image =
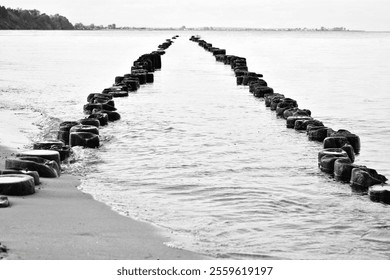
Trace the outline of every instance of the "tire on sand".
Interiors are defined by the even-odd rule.
[[[24,151],[17,154],[15,155],[18,157],[31,156],[36,157],[40,157],[50,161],[55,161],[60,167],[60,155],[58,151],[50,150],[38,149],[40,150],[34,150]]]
[[[11,174],[7,175],[0,175],[0,194],[4,195],[8,195],[21,196],[33,194],[35,193],[35,187],[34,180],[31,176],[16,174]]]
[[[56,178],[60,176],[60,170],[58,164],[54,161],[50,161],[43,159],[39,162],[39,158],[29,157],[22,157],[24,158],[6,159],[5,166],[8,169],[20,170],[24,170],[37,171],[41,177],[52,178]]]
[[[36,186],[40,184],[40,177],[37,171],[33,171],[19,170],[5,169],[7,170],[0,170],[0,175],[17,174],[26,175],[30,176],[34,179],[34,183]]]

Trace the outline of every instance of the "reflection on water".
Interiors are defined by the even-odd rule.
[[[319,259],[386,259],[390,258],[389,206],[370,202],[367,196],[352,193],[349,186],[335,182],[317,169],[317,157],[321,144],[307,141],[306,134],[285,128],[285,123],[249,93],[247,87],[237,86],[230,67],[216,62],[212,55],[188,40],[191,33],[184,32],[163,57],[163,69],[155,73],[155,82],[144,86],[129,97],[115,100],[121,120],[101,129],[104,145],[98,150],[76,150],[81,159],[70,168],[85,176],[82,188],[123,214],[153,223],[169,230],[174,237],[170,245],[228,258]],[[296,99],[301,108],[310,108],[315,117],[334,129],[345,128],[361,136],[362,148],[356,163],[369,165],[388,177],[390,173],[389,158],[390,154],[388,121],[390,100],[386,93],[390,83],[386,76],[390,69],[384,59],[389,51],[390,34],[342,33],[204,32],[203,37],[218,47],[225,47],[228,53],[247,57],[251,70],[264,74],[264,78],[275,91]],[[4,59],[11,71],[0,65],[0,71],[8,73],[0,80],[2,103],[11,102],[15,107],[28,105],[45,113],[50,124],[57,125],[60,119],[68,120],[82,118],[82,107],[89,92],[99,91],[113,82],[115,76],[128,72],[132,61],[142,54],[154,50],[161,41],[174,35],[166,32],[59,32],[50,37],[41,32],[33,32],[32,42],[22,46],[17,43],[32,32],[0,33],[5,43],[0,49],[11,54]],[[44,50],[36,49],[35,44],[46,42]],[[29,79],[24,78],[30,71],[34,68]],[[17,51],[9,51],[17,45]]]

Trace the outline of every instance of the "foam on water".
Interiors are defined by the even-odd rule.
[[[349,185],[338,183],[317,168],[317,154],[321,147],[318,143],[308,141],[306,134],[285,128],[285,122],[264,106],[264,102],[248,93],[248,87],[237,86],[230,67],[216,62],[213,57],[188,39],[192,33],[184,33],[162,58],[163,69],[155,73],[155,82],[141,87],[139,91],[115,102],[122,119],[100,129],[103,145],[98,149],[76,148],[74,158],[64,168],[83,177],[81,188],[122,214],[153,223],[172,232],[173,238],[168,245],[192,250],[224,258],[261,259],[385,259],[390,258],[389,234],[386,228],[390,226],[389,206],[371,202],[367,196],[351,192]],[[264,78],[276,91],[298,100],[299,107],[311,109],[314,116],[335,129],[346,128],[361,136],[362,150],[357,159],[357,164],[364,164],[390,176],[388,114],[389,98],[386,93],[390,85],[386,75],[390,67],[382,61],[389,50],[390,34],[339,33],[203,32],[204,38],[219,47],[225,47],[228,53],[247,57],[251,70],[264,74]],[[51,37],[36,31],[32,42],[21,48],[19,56],[1,57],[13,68],[0,82],[0,95],[3,101],[30,107],[41,112],[45,121],[39,120],[42,129],[41,138],[53,137],[60,121],[80,119],[87,93],[99,91],[111,84],[116,76],[129,72],[132,60],[156,47],[162,40],[174,35],[166,32],[59,32]],[[20,36],[3,36],[5,43],[0,48],[9,52],[15,44],[31,33],[22,31]],[[34,70],[33,79],[18,79],[31,64]],[[33,46],[44,41],[46,50],[39,51]],[[25,58],[32,55],[39,59],[39,66]],[[357,75],[365,69],[364,79]]]

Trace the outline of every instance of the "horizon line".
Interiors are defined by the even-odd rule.
[[[332,32],[381,32],[386,33],[390,32],[390,30],[374,30],[352,29],[348,29],[344,27],[318,27],[314,28],[304,27],[272,27],[268,28],[252,27],[218,27],[214,26],[194,27],[184,27],[186,26],[178,27],[158,27],[136,26],[120,26],[113,28],[108,27],[116,24],[110,24],[106,26],[102,25],[97,25],[93,24],[85,25],[81,23],[84,27],[88,27],[93,26],[97,29],[114,30],[124,30],[128,29],[137,30],[166,30],[189,31],[245,31],[309,31]]]

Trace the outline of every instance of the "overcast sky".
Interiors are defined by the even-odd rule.
[[[80,22],[84,24],[108,25],[114,23],[118,26],[153,27],[178,27],[182,26],[191,27],[213,26],[222,27],[257,27],[261,28],[286,27],[302,27],[317,28],[322,26],[329,27],[343,26],[349,29],[362,30],[390,31],[390,0],[136,0],[33,0],[1,0],[0,5],[12,8],[35,9],[47,14],[52,15],[57,13],[66,17],[74,24]]]

